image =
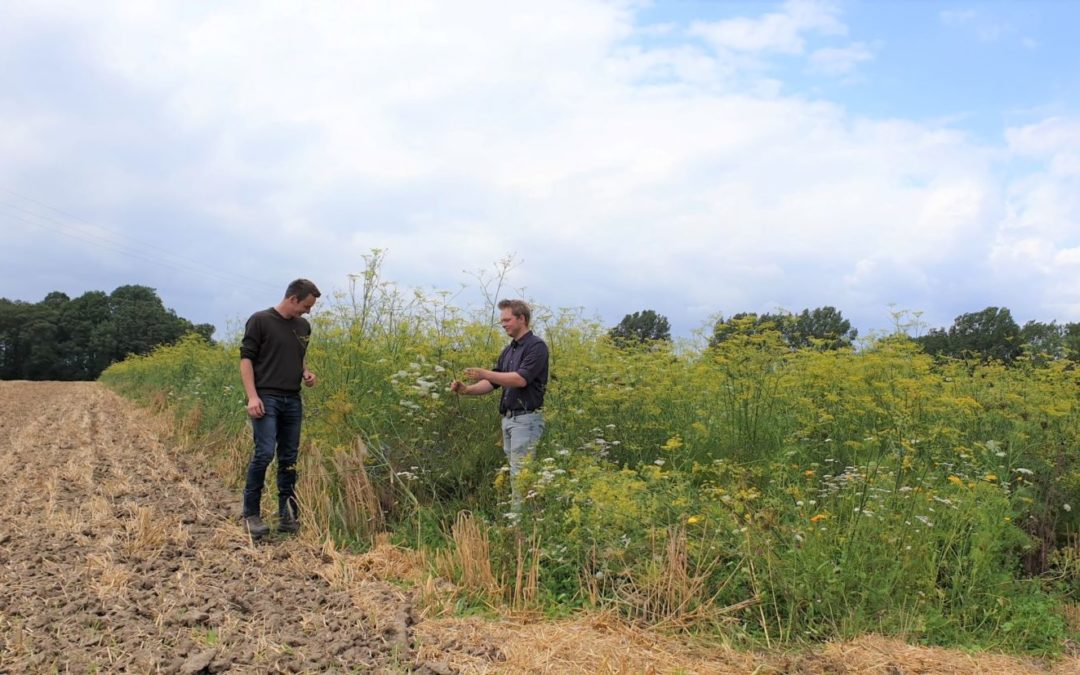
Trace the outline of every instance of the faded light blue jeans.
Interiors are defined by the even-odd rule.
[[[543,412],[533,412],[511,417],[503,417],[501,421],[503,436],[503,448],[509,463],[515,504],[520,504],[520,499],[515,479],[540,439],[545,427]]]
[[[266,394],[260,395],[265,411],[264,417],[251,419],[254,444],[254,452],[247,471],[243,508],[243,516],[260,515],[260,505],[266,470],[277,454],[277,482],[279,502],[279,515],[284,516],[288,514],[298,517],[298,505],[295,495],[296,469],[303,411],[302,399],[299,394],[282,395]]]

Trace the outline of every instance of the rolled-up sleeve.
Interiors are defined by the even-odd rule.
[[[240,355],[241,359],[257,360],[259,354],[261,342],[261,327],[259,322],[253,316],[247,323],[245,327],[245,332],[240,345]]]

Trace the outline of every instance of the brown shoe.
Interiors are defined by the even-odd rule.
[[[291,515],[285,515],[280,517],[278,525],[278,531],[282,533],[296,533],[300,528],[300,524],[298,520],[290,514]]]
[[[264,524],[260,516],[254,515],[252,516],[245,516],[243,519],[243,524],[247,533],[254,539],[259,539],[269,534],[270,528]]]

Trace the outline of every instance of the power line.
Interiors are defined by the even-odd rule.
[[[255,290],[251,279],[227,276],[219,271],[204,265],[193,266],[189,263],[157,256],[128,246],[121,242],[109,240],[84,231],[65,229],[64,225],[53,225],[12,214],[0,214],[3,217],[24,224],[38,227],[130,258],[183,273],[200,275]],[[256,282],[260,286],[271,286],[263,282]],[[0,202],[4,207],[11,205]]]
[[[238,281],[276,288],[277,284],[271,284],[265,281],[227,272],[208,266],[201,262],[180,256],[157,245],[141,241],[122,233],[89,222],[79,217],[35,199],[15,192],[7,188],[0,187],[3,191],[20,199],[31,202],[71,219],[109,236],[103,236],[94,232],[76,231],[92,239],[91,243],[99,242],[111,244],[133,253],[150,258],[143,258],[155,263],[164,260],[185,266],[183,271],[191,271],[192,267],[214,275],[220,278],[228,278]],[[58,226],[76,229],[71,224],[62,222],[50,216],[41,214],[7,202],[0,201],[0,203],[33,216],[53,223]],[[138,251],[140,246],[150,250],[148,252]],[[62,233],[70,235],[65,229]],[[41,225],[43,223],[30,223]]]
[[[0,200],[0,205],[18,213],[7,213],[7,217],[18,222],[54,232],[124,256],[157,265],[161,265],[180,272],[206,276],[235,285],[242,285],[250,290],[279,289],[278,285],[212,267],[202,262],[183,257],[154,244],[143,242],[105,227],[92,224],[78,217],[54,207],[0,186],[0,191],[29,202],[81,223],[84,227],[57,219],[48,214],[31,210],[12,202]]]

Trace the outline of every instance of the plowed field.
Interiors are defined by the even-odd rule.
[[[416,605],[417,594],[379,578],[380,563],[409,555],[388,547],[367,556],[344,555],[307,537],[275,538],[255,544],[242,531],[237,520],[239,495],[173,445],[161,421],[95,383],[0,383],[0,672],[141,672],[194,673],[235,672],[680,672],[995,673],[1080,672],[1080,660],[1073,658],[1054,664],[994,655],[971,656],[957,652],[917,648],[873,637],[798,654],[749,654],[726,650],[691,648],[675,640],[598,617],[561,622],[426,618]]]

